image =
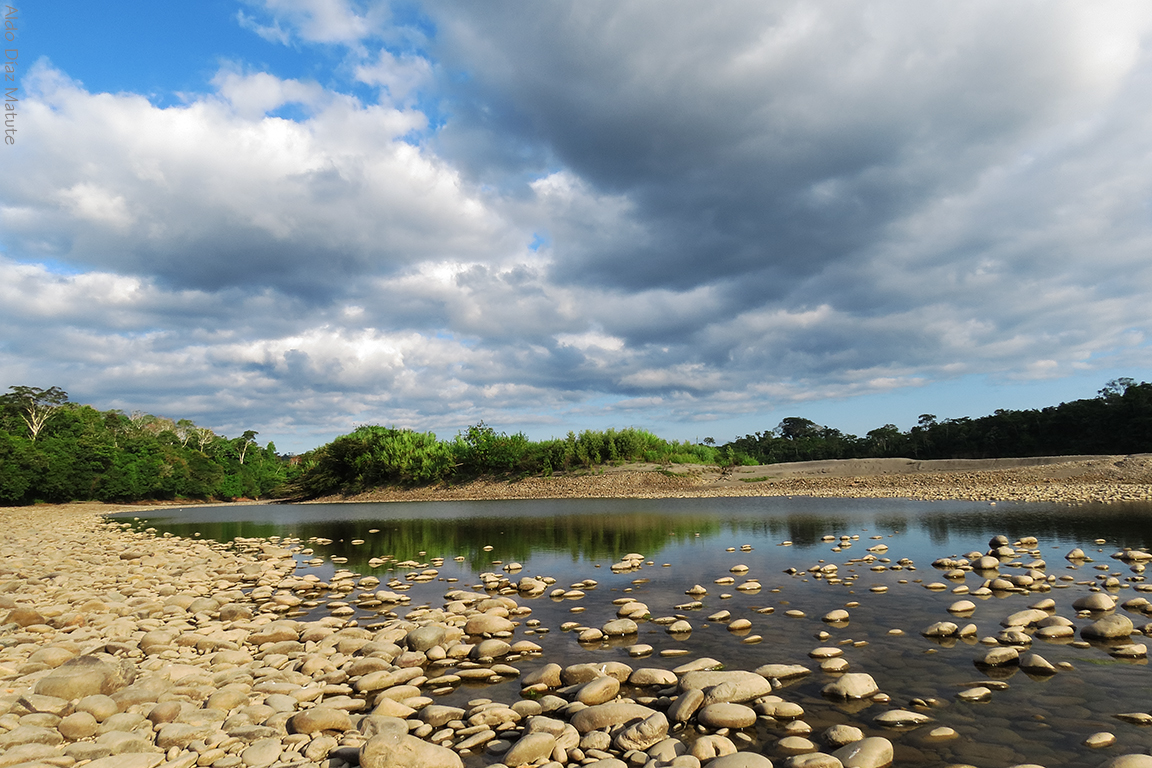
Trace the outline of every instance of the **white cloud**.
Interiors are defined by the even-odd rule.
[[[380,31],[388,16],[386,3],[375,3],[365,12],[358,11],[354,4],[348,0],[250,0],[250,4],[259,7],[274,18],[271,24],[263,25],[241,11],[238,17],[242,25],[270,41],[286,44],[290,41],[289,29],[306,42],[354,45],[364,38]]]
[[[375,61],[359,65],[355,69],[355,78],[361,82],[382,87],[387,90],[388,96],[393,103],[402,104],[408,103],[418,90],[432,85],[433,72],[430,62],[423,57],[411,54],[398,56],[383,48],[378,54]]]
[[[1148,304],[1152,289],[1151,13],[1143,3],[1016,5],[889,2],[829,10],[807,2],[654,6],[613,3],[419,6],[432,21],[400,30],[385,3],[332,0],[262,0],[241,24],[306,56],[311,44],[342,47],[340,62],[311,80],[287,78],[231,58],[204,92],[168,108],[131,93],[93,93],[44,63],[26,76],[28,132],[0,179],[0,226],[9,258],[0,260],[0,365],[14,383],[54,383],[107,403],[209,419],[213,426],[297,433],[302,448],[362,420],[452,431],[471,422],[579,426],[564,419],[693,421],[764,412],[779,404],[888,393],[973,374],[1036,382],[1087,370],[1152,365]]]
[[[338,281],[396,269],[425,258],[452,255],[483,257],[506,248],[512,232],[477,191],[469,189],[450,165],[404,138],[427,124],[421,112],[361,103],[313,84],[257,73],[221,72],[214,81],[219,91],[181,106],[160,108],[133,94],[92,94],[43,64],[27,80],[33,95],[23,109],[37,127],[7,170],[27,182],[9,187],[0,201],[0,219],[10,249],[40,258],[54,258],[121,272],[156,275],[177,285],[207,289],[227,285],[269,285],[296,292],[333,290]],[[306,105],[311,115],[298,121],[265,115],[289,102]]]

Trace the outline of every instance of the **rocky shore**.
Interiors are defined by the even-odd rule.
[[[409,608],[402,581],[382,590],[379,579],[337,571],[329,583],[293,575],[298,562],[279,542],[250,540],[228,544],[154,536],[79,508],[6,509],[0,586],[0,766],[122,768],[341,768],[458,768],[464,765],[587,765],[596,768],[624,768],[625,764],[682,768],[771,768],[746,729],[761,720],[798,723],[804,709],[773,693],[783,679],[810,673],[804,666],[770,665],[758,671],[721,671],[716,659],[694,659],[672,669],[620,663],[544,664],[525,676],[514,664],[540,654],[540,645],[514,636],[532,610],[518,599],[543,595],[554,580],[483,575],[485,590],[448,589],[442,606]],[[831,729],[820,737],[829,751],[815,755],[798,727],[792,768],[827,766],[879,768],[892,762],[892,743],[851,728]],[[362,607],[374,607],[378,621],[361,627],[330,600],[329,615],[314,621],[288,618],[305,600],[320,593],[342,593]],[[593,631],[599,636],[634,636],[648,606],[627,599],[614,620]],[[836,690],[844,697],[876,696],[880,691],[866,674],[842,677]],[[514,702],[483,697],[483,686],[519,678],[522,692]],[[465,707],[438,705],[437,698],[462,686],[477,688]],[[641,555],[630,555],[613,570],[637,569],[644,564]],[[651,653],[638,645],[633,656]]]
[[[556,498],[679,498],[733,496],[794,496],[904,498],[927,500],[1035,501],[1076,503],[1099,502],[1152,501],[1152,456],[1098,456],[956,461],[916,461],[908,459],[867,459],[737,467],[727,471],[696,465],[628,465],[506,482],[477,481],[452,487],[384,488],[352,496],[327,497],[316,502],[355,502]]]
[[[554,629],[577,633],[581,644],[625,643],[631,662],[572,663],[543,657],[534,639],[550,629],[532,617],[533,598],[580,599],[596,582],[562,585],[545,576],[520,576],[517,563],[477,576],[477,585],[445,584],[439,602],[415,605],[406,593],[415,584],[435,582],[443,560],[401,562],[390,581],[336,569],[326,581],[297,569],[307,541],[249,539],[218,543],[133,530],[132,523],[102,517],[91,505],[0,510],[6,532],[0,548],[0,767],[213,768],[460,768],[464,766],[638,768],[879,768],[899,761],[898,732],[923,725],[925,744],[959,738],[951,727],[932,725],[932,701],[896,702],[867,671],[848,671],[842,645],[815,647],[809,665],[782,662],[767,645],[763,664],[746,670],[725,668],[715,659],[657,650],[637,640],[638,623],[658,626],[673,639],[692,633],[693,622],[624,595],[613,601],[617,618],[587,627],[574,620]],[[1001,633],[981,639],[979,669],[1023,669],[1041,677],[1061,670],[1028,650],[1033,636],[1074,641],[1076,622],[1056,614],[1054,601],[1026,597],[1061,584],[1037,558],[1036,541],[996,539],[988,552],[934,563],[946,580],[984,574],[972,597],[1023,595],[1031,604],[1004,619]],[[1152,554],[1117,552],[1134,576],[1103,573],[1075,606],[1083,639],[1109,643],[1108,653],[1144,658],[1147,647],[1129,638],[1137,629],[1110,594],[1128,586],[1144,593],[1143,569]],[[810,725],[809,712],[788,694],[790,684],[816,671],[829,675],[821,694],[829,700],[877,707],[870,734],[852,724]],[[921,631],[940,643],[975,640],[976,627],[942,620]],[[888,546],[875,542],[850,563],[877,570],[915,567],[882,557]],[[747,620],[721,611],[707,617],[747,643],[760,642]],[[819,578],[831,584],[855,578],[822,561],[794,578]],[[964,687],[956,701],[984,701],[1000,689],[993,673],[986,684]],[[1100,764],[1113,768],[1152,768],[1148,754],[1119,754]],[[737,591],[762,589],[735,566],[718,584]],[[655,565],[632,552],[610,568],[624,574]],[[823,617],[827,627],[846,626],[851,603]],[[691,611],[708,589],[696,584],[677,611]],[[1152,604],[1140,597],[1123,605],[1128,614],[1146,615]],[[965,598],[948,608],[954,618],[970,615],[975,606]],[[1117,738],[1102,730],[1090,746],[1108,748]],[[1118,712],[1117,717],[1152,722],[1147,712]],[[849,549],[855,537],[844,535],[833,552]]]

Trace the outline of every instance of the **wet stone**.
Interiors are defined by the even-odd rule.
[[[844,768],[882,768],[892,763],[894,755],[893,745],[889,740],[881,737],[869,737],[843,747],[834,752],[833,756],[840,760]]]
[[[757,715],[755,711],[750,707],[734,703],[715,703],[706,705],[696,713],[697,721],[706,727],[714,729],[727,728],[745,728],[755,724]]]

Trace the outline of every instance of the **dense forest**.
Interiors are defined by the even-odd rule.
[[[702,444],[668,441],[642,429],[570,432],[563,438],[532,442],[522,433],[508,435],[481,422],[449,440],[407,429],[365,425],[299,457],[279,456],[272,442],[261,448],[252,430],[230,439],[184,419],[176,421],[139,412],[103,411],[72,402],[62,390],[12,386],[0,399],[0,504],[80,500],[215,499],[318,496],[361,491],[381,486],[457,483],[480,477],[512,478],[636,461],[664,464],[695,463],[725,466],[843,458],[904,457],[919,459],[1005,457],[1152,452],[1152,384],[1125,378],[1109,382],[1096,397],[1033,410],[998,410],[988,417],[941,419],[926,413],[905,433],[889,423],[859,437],[798,417],[788,417],[773,429],[746,435],[719,446],[709,437]]]
[[[256,432],[250,431],[231,439],[186,420],[176,421],[139,412],[99,411],[89,406],[70,402],[66,393],[55,387],[45,390],[17,385],[0,397],[0,504],[86,500],[111,501],[188,498],[207,499],[258,498],[276,494],[288,478],[288,467],[271,442],[262,448],[255,442]]]
[[[907,457],[915,459],[990,458],[1089,454],[1128,454],[1152,451],[1152,384],[1124,378],[1110,381],[1095,398],[1078,400],[1040,409],[1024,410],[998,410],[986,417],[937,420],[935,414],[920,414],[917,425],[904,433],[890,423],[870,431],[862,438],[800,418],[786,418],[774,430],[747,435],[724,445],[724,449],[764,464],[825,459]]]

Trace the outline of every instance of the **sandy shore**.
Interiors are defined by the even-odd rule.
[[[1078,456],[1013,459],[918,461],[898,458],[823,461],[740,467],[727,472],[700,465],[672,465],[632,464],[584,473],[568,473],[509,482],[477,481],[461,485],[410,489],[386,488],[352,496],[326,497],[315,502],[352,502],[550,498],[674,498],[728,496],[796,496],[909,498],[927,500],[949,499],[1078,502],[1152,501],[1152,454],[1130,456]]]

